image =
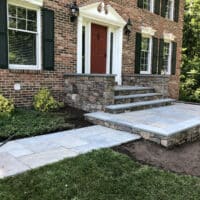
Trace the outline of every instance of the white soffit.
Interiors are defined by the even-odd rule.
[[[108,6],[108,13],[106,14],[103,8],[101,12],[98,11],[98,6],[99,6],[101,2],[97,2],[99,3],[94,3],[86,6],[80,7],[80,16],[83,17],[88,18],[93,20],[103,22],[101,23],[111,24],[115,26],[122,27],[126,25],[126,21],[120,16],[114,8],[109,5]]]

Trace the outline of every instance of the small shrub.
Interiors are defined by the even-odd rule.
[[[14,110],[14,105],[12,101],[10,100],[9,100],[2,95],[0,93],[0,117],[6,116],[10,116]]]
[[[200,88],[198,88],[194,93],[194,100],[198,102],[200,102]]]
[[[48,89],[43,88],[41,89],[40,89],[38,93],[34,96],[34,101],[33,105],[36,111],[37,110],[41,112],[47,112],[55,110],[61,107],[63,107],[63,103],[61,103],[55,100],[54,98]]]

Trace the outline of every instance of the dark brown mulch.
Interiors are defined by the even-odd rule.
[[[85,127],[93,125],[85,119],[84,114],[86,114],[86,112],[69,106],[66,106],[59,111],[62,113],[67,113],[68,115],[66,116],[66,120],[69,124],[70,123],[74,125],[74,128],[80,128]],[[71,117],[68,117],[69,116]]]
[[[113,149],[121,153],[127,154],[129,156],[133,159],[145,164],[151,165],[160,168],[178,173],[196,176],[200,176],[200,141],[197,141],[193,143],[183,144],[185,145],[175,147],[172,149],[167,149],[157,144],[148,141],[142,140],[134,142],[133,142],[116,147]]]

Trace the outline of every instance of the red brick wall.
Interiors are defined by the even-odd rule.
[[[51,89],[55,97],[61,100],[63,99],[64,87],[64,80],[63,76],[65,73],[76,72],[76,58],[77,28],[76,23],[70,23],[69,11],[65,4],[72,2],[68,0],[44,0],[44,7],[49,8],[55,11],[55,71],[37,71],[9,70],[4,70],[0,69],[0,90],[8,97],[13,99],[17,106],[31,106],[34,94],[42,87],[47,87]],[[124,35],[123,52],[123,76],[134,74],[135,44],[135,33],[140,30],[141,25],[150,26],[157,31],[155,36],[161,39],[164,31],[172,33],[176,36],[176,41],[178,45],[177,58],[177,71],[176,76],[171,76],[169,84],[170,92],[171,96],[177,98],[178,94],[178,89],[180,69],[181,59],[182,33],[183,19],[184,1],[181,1],[179,23],[174,22],[165,19],[157,15],[144,10],[138,9],[136,0],[114,0],[109,2],[126,21],[130,15],[133,23],[133,30],[129,41],[127,41],[127,37]],[[81,6],[97,1],[95,0],[79,0],[78,4]],[[14,83],[21,83],[21,91],[14,91]]]

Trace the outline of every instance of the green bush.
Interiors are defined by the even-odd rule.
[[[5,116],[10,116],[14,110],[14,105],[12,101],[6,98],[2,95],[0,93],[0,117]]]
[[[200,88],[198,88],[194,93],[194,99],[198,102],[200,102]]]
[[[46,112],[53,111],[59,108],[64,106],[63,103],[61,103],[55,100],[54,98],[48,89],[47,89],[44,88],[40,89],[38,93],[34,96],[34,101],[33,105],[35,109],[36,110],[42,112]]]

